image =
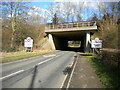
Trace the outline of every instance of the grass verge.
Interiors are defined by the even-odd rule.
[[[94,58],[96,57],[90,56],[86,56],[90,61],[90,62],[92,65],[95,71],[98,76],[99,79],[106,88],[119,88],[120,84],[120,79],[118,74],[117,71],[115,72],[112,71],[109,67],[104,65],[101,60]]]
[[[30,57],[44,54],[48,53],[55,52],[55,50],[37,50],[33,52],[16,52],[8,53],[4,53],[2,54],[2,58],[0,59],[2,63],[4,63],[18,60]]]

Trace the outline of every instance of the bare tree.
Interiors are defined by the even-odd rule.
[[[71,5],[72,5],[70,1],[66,2],[64,2],[64,6],[66,17],[66,21],[69,22],[69,18],[71,13],[72,8]]]
[[[16,30],[17,25],[20,21],[21,22],[25,21],[25,19],[22,15],[26,16],[27,13],[26,12],[28,8],[26,8],[25,3],[20,0],[21,1],[15,2],[3,2],[2,4],[4,8],[4,9],[3,13],[6,9],[7,13],[8,11],[7,15],[11,22],[12,34],[11,40],[11,44],[10,47],[13,48],[14,35]]]
[[[112,2],[106,3],[108,2],[102,3],[104,2],[98,2],[99,11],[100,15],[104,15],[103,16],[103,17],[101,16],[101,20],[99,21],[99,25],[98,29],[102,32],[100,33],[102,36],[103,41],[104,39],[104,44],[103,42],[104,47],[114,48],[118,48],[117,44],[118,46],[118,26],[117,22],[118,18],[118,10],[116,9],[118,9],[117,5],[118,7],[117,3],[118,5],[117,1],[116,3]]]
[[[81,15],[84,5],[85,2],[81,2],[79,1],[78,5],[74,7],[75,9],[75,14],[77,18],[77,21],[81,21],[82,17],[81,19]]]

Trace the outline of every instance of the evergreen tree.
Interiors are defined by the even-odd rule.
[[[55,12],[52,22],[53,20],[53,24],[58,24],[58,18],[56,13]]]

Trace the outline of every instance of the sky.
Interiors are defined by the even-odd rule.
[[[29,5],[29,6],[34,8],[34,10],[30,10],[28,13],[30,14],[28,15],[34,16],[38,16],[48,19],[48,22],[52,22],[51,21],[50,19],[52,18],[45,18],[48,16],[50,17],[49,8],[51,4],[51,3],[55,2],[53,3],[59,2],[63,2],[63,1],[63,0],[24,0],[26,2],[30,2]],[[84,0],[84,2],[85,2],[84,7],[88,9],[84,9],[82,12],[81,17],[82,15],[82,20],[85,21],[94,15],[95,12],[99,17],[98,13],[99,14],[101,13],[98,12],[97,3],[96,5],[97,1],[101,1],[99,0]],[[69,0],[70,1],[74,3],[75,3],[76,6],[78,3],[78,1],[82,2],[83,0]],[[114,2],[113,1],[117,2],[120,0],[101,0],[103,1],[107,1],[112,2],[110,1]],[[69,1],[68,0],[64,0],[64,2],[65,1]],[[86,2],[90,1],[89,2],[89,3]],[[63,10],[65,9],[63,8],[62,8]],[[12,0],[14,1],[16,0]]]
[[[44,9],[48,9],[51,2],[32,2],[31,1],[30,6],[34,6],[39,7]]]
[[[89,18],[93,16],[93,12],[97,12],[97,10],[95,4],[96,3],[91,3],[91,5],[90,3],[88,7],[87,5],[85,6],[89,8],[90,9],[85,9],[81,15],[83,19],[83,21],[85,21]],[[51,3],[54,3],[52,2],[32,2],[31,1],[30,6],[37,8],[37,7],[40,8],[47,10],[48,10]],[[38,14],[37,13],[39,12],[36,12],[37,16]],[[43,14],[44,14],[44,12],[42,12]],[[49,19],[48,22],[50,21]],[[51,1],[52,1],[53,0],[51,0]],[[44,15],[43,15],[43,16],[44,16]]]

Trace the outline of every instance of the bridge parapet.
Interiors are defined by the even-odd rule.
[[[52,24],[47,24],[45,28],[48,30],[49,29],[61,29],[70,28],[74,28],[85,27],[92,26],[96,26],[96,21],[92,22],[80,22],[68,23],[64,23],[54,24],[50,23]]]

